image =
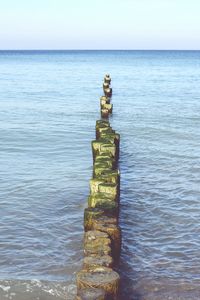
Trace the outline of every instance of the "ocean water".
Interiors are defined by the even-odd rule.
[[[200,299],[200,87],[200,52],[196,51],[35,51],[0,51],[0,300],[34,300],[73,299],[76,292],[75,283],[75,274],[81,267],[83,255],[82,239],[83,235],[83,213],[86,206],[92,169],[92,158],[90,143],[95,135],[95,122],[99,117],[99,98],[102,94],[102,80],[105,73],[109,72],[112,78],[114,114],[109,121],[121,135],[120,167],[121,171],[121,200],[120,221],[123,237],[121,260],[119,270],[122,278],[121,291],[121,300],[163,300],[168,299],[179,300]]]

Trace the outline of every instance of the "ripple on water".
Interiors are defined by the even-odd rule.
[[[103,74],[109,70],[113,78],[113,92],[114,113],[111,119],[113,126],[121,135],[121,154],[120,158],[121,178],[121,201],[120,222],[123,233],[123,239],[120,269],[123,290],[122,299],[174,299],[200,299],[200,251],[200,208],[199,203],[200,187],[199,113],[200,109],[199,78],[199,52],[142,52],[138,51],[100,52],[70,52],[56,53],[0,53],[0,82],[1,86],[0,113],[1,124],[0,133],[1,140],[0,147],[0,205],[1,249],[0,254],[1,270],[0,299],[26,300],[63,299],[74,293],[74,273],[81,267],[83,226],[81,222],[89,188],[88,187],[92,163],[90,143],[94,136],[94,125],[99,116],[98,98],[101,94],[101,86],[95,83],[101,82]]]

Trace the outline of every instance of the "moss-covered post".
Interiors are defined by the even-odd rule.
[[[120,135],[112,128],[108,119],[113,110],[113,106],[111,102],[112,92],[110,75],[106,74],[104,78],[103,87],[104,95],[100,99],[100,105],[101,119],[96,121],[96,139],[92,141],[93,167],[92,179],[90,181],[90,194],[88,198],[88,207],[84,212],[84,228],[85,232],[84,239],[84,257],[82,270],[77,273],[77,300],[118,300],[119,283],[120,279],[119,274],[113,269],[118,264],[121,247],[121,231],[118,223],[120,191],[120,173],[118,167],[118,162],[120,150]]]

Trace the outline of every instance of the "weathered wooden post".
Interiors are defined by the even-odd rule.
[[[107,83],[109,83],[110,85],[111,81],[111,78],[109,74],[106,74],[104,78],[104,82]]]
[[[113,269],[101,266],[102,267],[98,267],[88,270],[83,270],[77,273],[77,286],[78,290],[90,288],[102,288],[107,294],[110,298],[109,299],[117,300],[118,298],[119,286],[119,282],[120,278],[118,273],[114,271],[113,270]]]
[[[104,90],[110,87],[110,84],[105,82],[103,84],[103,90]]]
[[[112,88],[107,88],[105,89],[104,90],[105,96],[107,97],[111,97],[112,95]]]
[[[120,143],[120,135],[113,130],[108,120],[109,116],[112,112],[114,106],[111,104],[112,88],[110,87],[111,79],[110,75],[106,74],[104,78],[103,89],[105,96],[100,97],[101,120],[96,121],[96,140],[92,141],[93,167],[93,176],[90,182],[90,194],[88,198],[88,207],[84,212],[84,228],[85,232],[84,239],[84,254],[83,267],[81,271],[77,273],[77,285],[78,291],[76,300],[118,300],[119,282],[120,278],[118,273],[112,269],[118,263],[121,247],[121,231],[118,223],[119,209],[120,183],[120,173],[118,168],[118,164]]]

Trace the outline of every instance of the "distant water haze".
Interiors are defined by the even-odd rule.
[[[121,261],[119,271],[122,278],[122,299],[152,300],[175,299],[200,299],[200,202],[200,94],[199,87],[200,51],[106,51],[8,52],[0,52],[0,230],[0,300],[33,300],[73,299],[75,292],[75,272],[81,268],[83,255],[83,215],[89,191],[89,180],[92,175],[92,162],[91,141],[95,136],[95,122],[99,117],[99,98],[102,94],[102,81],[104,74],[110,72],[112,79],[114,112],[110,123],[121,135],[120,167],[121,171],[121,199],[120,222],[123,237]]]

